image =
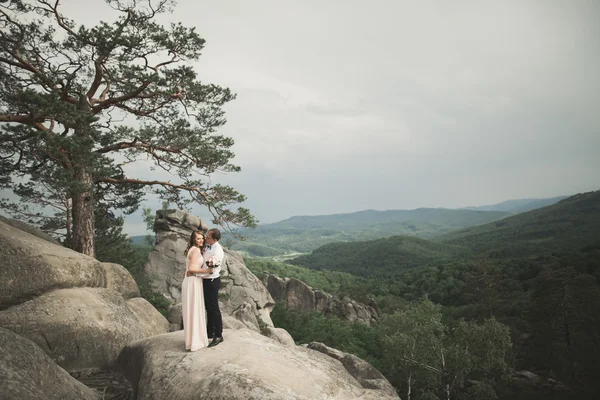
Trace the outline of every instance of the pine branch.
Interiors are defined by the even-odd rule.
[[[99,177],[94,180],[97,182],[101,182],[120,185],[125,184],[132,184],[146,186],[151,186],[158,185],[163,187],[168,190],[175,189],[181,189],[190,192],[196,193],[206,201],[207,203],[210,202],[208,193],[202,191],[195,187],[187,185],[180,185],[167,181],[162,181],[154,180],[150,181],[127,178],[120,179],[108,177]]]

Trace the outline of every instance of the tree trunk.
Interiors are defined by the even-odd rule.
[[[93,189],[93,178],[91,172],[87,169],[91,160],[86,155],[90,154],[91,148],[87,140],[89,138],[93,117],[90,112],[90,105],[86,95],[80,94],[77,107],[82,117],[75,127],[75,136],[80,140],[79,145],[70,156],[73,162],[74,174],[74,184],[71,189],[72,203],[72,213],[73,235],[72,248],[77,251],[95,258],[95,246],[94,242],[95,230],[94,202]]]
[[[88,256],[95,257],[94,235],[95,231],[94,226],[94,210],[93,187],[93,180],[91,174],[84,169],[78,169],[75,173],[75,179],[78,183],[77,187],[72,190],[72,211],[73,219],[72,242],[73,249]]]
[[[66,236],[65,241],[71,248],[72,238],[72,215],[71,202],[71,198],[68,193],[65,193],[65,203],[66,225]]]

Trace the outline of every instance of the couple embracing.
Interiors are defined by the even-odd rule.
[[[192,232],[185,254],[186,258],[186,270],[182,284],[182,308],[185,342],[185,350],[196,351],[205,347],[213,347],[223,342],[222,331],[222,318],[218,301],[218,293],[220,286],[220,273],[224,255],[223,249],[219,242],[221,235],[219,229],[214,228],[207,231],[206,235],[201,231]]]

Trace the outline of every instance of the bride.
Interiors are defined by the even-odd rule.
[[[206,316],[203,291],[203,284],[202,277],[197,274],[212,274],[212,268],[204,268],[204,250],[203,246],[204,242],[204,234],[199,231],[194,231],[191,235],[188,245],[184,253],[186,256],[186,270],[182,284],[182,311],[185,341],[185,349],[191,351],[195,351],[208,346],[208,339],[206,329]]]

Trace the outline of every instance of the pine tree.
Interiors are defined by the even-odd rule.
[[[205,42],[194,30],[175,23],[166,28],[156,22],[157,16],[168,11],[174,4],[173,0],[146,1],[106,0],[107,5],[121,15],[113,22],[102,22],[90,29],[64,16],[58,0],[11,0],[0,5],[0,187],[19,190],[29,186],[41,193],[44,186],[51,185],[62,197],[52,200],[65,203],[65,220],[69,218],[72,245],[77,251],[94,256],[94,210],[103,199],[97,198],[98,193],[130,194],[131,208],[139,204],[142,190],[158,194],[160,198],[184,208],[191,203],[202,204],[212,213],[214,223],[227,227],[232,225],[253,226],[257,223],[247,208],[229,208],[246,198],[230,187],[211,183],[209,177],[216,171],[236,172],[241,169],[231,163],[233,140],[215,133],[226,121],[222,106],[236,97],[229,89],[199,82],[192,65],[200,56]],[[175,180],[163,180],[132,175],[131,165],[145,160],[174,176]],[[21,191],[27,201],[38,195]]]

